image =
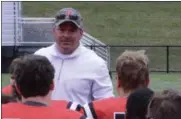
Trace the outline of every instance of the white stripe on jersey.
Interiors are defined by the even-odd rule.
[[[72,102],[72,103],[69,109],[72,110],[76,111],[77,106],[78,108],[78,103]]]
[[[88,104],[86,104],[83,106],[86,114],[89,119],[94,119],[91,111]]]

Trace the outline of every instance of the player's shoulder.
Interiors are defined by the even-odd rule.
[[[108,97],[110,98],[106,98],[99,100],[98,101],[102,102],[100,101],[104,102],[102,101],[109,102],[121,102],[119,101],[124,102],[128,101],[127,100],[127,98],[125,97]],[[95,102],[96,102],[96,101],[95,100]]]
[[[21,107],[23,105],[21,103],[13,102],[5,104],[4,105],[3,103],[2,108],[6,108],[17,107]]]
[[[125,112],[126,100],[127,100],[126,98],[116,97],[109,97],[111,98],[106,98],[94,101],[91,102],[86,104],[82,107],[84,107],[85,114],[89,117],[94,118],[102,118],[106,116],[112,118],[115,112]]]
[[[63,119],[86,119],[84,115],[76,111],[68,109],[58,108],[53,107],[51,110],[55,115],[57,117],[61,117]]]
[[[97,111],[100,110],[98,111],[103,110],[101,111],[107,110],[108,107],[108,109],[111,108],[113,105],[116,106],[118,101],[119,102],[120,102],[118,98],[114,97],[109,97],[111,98],[106,98],[98,100],[93,101],[89,103],[86,105],[84,105],[85,108],[88,104],[88,107],[94,109],[96,111]]]
[[[13,89],[11,85],[6,85],[8,86],[3,87],[2,92],[4,94],[11,95],[13,93]]]
[[[61,109],[59,108],[74,110],[75,111],[79,111],[83,108],[82,107],[79,103],[63,100],[52,100],[51,106],[56,107],[54,108],[58,108]]]
[[[114,102],[120,99],[116,97],[108,97],[110,98],[105,98],[93,101],[91,102],[94,104],[98,104],[110,102]]]
[[[127,97],[120,97],[116,99],[118,100],[125,103],[127,102]]]
[[[102,99],[102,102],[100,99],[100,103],[104,104],[104,103],[111,107],[111,106],[115,105],[113,106],[119,107],[123,107],[124,108],[126,104],[127,100],[127,98],[123,97],[110,97],[112,98],[108,98]]]
[[[66,109],[69,102],[65,100],[52,100],[51,102],[51,106],[61,108],[65,108]]]
[[[22,112],[23,111],[21,107],[23,106],[19,103],[6,103],[8,104],[3,104],[1,110],[2,108],[2,117],[15,116],[17,115],[17,112]]]
[[[98,119],[97,118],[103,117],[103,115],[106,115],[108,109],[109,110],[110,110],[110,107],[113,107],[109,105],[115,105],[113,104],[115,99],[114,97],[109,97],[111,98],[106,98],[98,100],[93,101],[85,104],[83,106],[84,112],[87,117]]]

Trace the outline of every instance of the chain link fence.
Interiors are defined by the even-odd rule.
[[[143,45],[136,45],[138,46],[132,45],[128,46],[124,45],[109,45],[107,46],[109,53],[109,60],[110,69],[109,67],[110,72],[115,72],[116,60],[118,56],[126,50],[145,50],[147,55],[148,55],[149,59],[149,67],[150,71],[155,72],[181,72],[181,54],[180,56],[181,50],[181,46],[161,46]],[[101,47],[101,46],[91,46],[94,47]]]

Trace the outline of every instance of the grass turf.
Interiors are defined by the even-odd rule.
[[[23,9],[22,11],[24,16],[29,17],[54,17],[54,16],[58,10],[64,7],[72,7],[78,9],[81,13],[83,17],[85,28],[85,30],[93,36],[102,41],[108,44],[125,44],[129,45],[142,44],[151,44],[158,45],[156,44],[164,45],[162,44],[173,45],[177,45],[181,44],[181,33],[180,35],[181,27],[181,2],[165,2],[167,1],[159,2],[129,2],[125,2],[120,2],[23,2]]]

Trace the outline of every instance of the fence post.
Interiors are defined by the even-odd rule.
[[[91,50],[93,50],[93,46],[91,44],[90,46]]]
[[[166,46],[166,72],[169,73],[169,46]]]
[[[107,63],[110,77],[111,77],[111,80],[113,80],[112,77],[113,79],[112,75],[111,64],[111,59],[110,58],[111,54],[111,50],[110,52],[111,48],[110,46],[107,46],[108,52],[108,59]]]
[[[110,59],[111,55],[111,51],[110,53],[111,47],[109,46],[107,46],[108,52],[107,56],[108,55],[107,63],[109,71],[111,71],[111,57]]]
[[[111,80],[113,80],[112,77],[113,79],[112,75],[112,71],[110,69],[109,73]]]

